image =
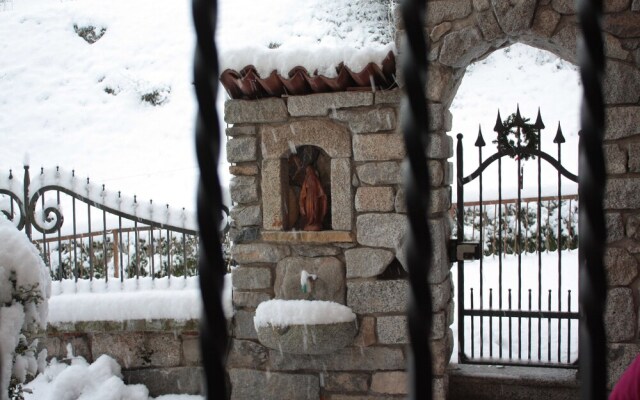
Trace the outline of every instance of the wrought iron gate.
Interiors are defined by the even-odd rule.
[[[480,130],[475,144],[479,158],[478,166],[471,174],[464,176],[462,134],[458,134],[457,153],[457,248],[465,241],[465,220],[464,187],[477,179],[480,215],[472,214],[472,222],[479,233],[479,261],[470,268],[469,263],[465,268],[464,257],[457,256],[458,264],[458,357],[460,363],[577,367],[578,315],[576,292],[577,286],[577,267],[570,281],[574,289],[573,306],[572,310],[572,290],[567,290],[566,273],[562,263],[563,247],[576,249],[576,244],[563,239],[563,211],[562,177],[577,183],[578,177],[561,166],[561,147],[565,140],[559,125],[554,141],[557,145],[557,159],[541,150],[540,135],[544,126],[539,111],[535,124],[527,124],[519,110],[503,123],[499,113],[494,130],[497,134],[498,152],[483,160],[481,151],[486,144]],[[550,233],[548,221],[545,232],[542,214],[542,159],[557,170],[557,188],[554,216],[557,225]],[[504,157],[512,157],[517,165],[517,197],[514,207],[508,206],[504,199],[502,163]],[[537,197],[526,199],[527,208],[523,209],[523,186],[522,163],[528,158],[536,159],[537,167]],[[483,198],[483,172],[496,161],[498,199],[488,210]],[[537,203],[535,220],[531,220],[529,202]],[[544,234],[555,236],[554,246],[550,246],[548,239],[543,243]],[[486,253],[494,254],[488,269],[484,258]],[[557,258],[557,265],[549,265],[549,247],[553,258]],[[530,226],[536,226],[531,235],[523,235],[523,223],[527,233]],[[485,236],[488,225],[491,229],[491,239]],[[565,198],[565,206],[576,199]],[[507,139],[509,133],[515,134],[515,138]],[[528,261],[523,263],[523,253]],[[531,250],[535,255],[526,255]]]

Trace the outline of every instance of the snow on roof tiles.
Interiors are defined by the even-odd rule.
[[[391,50],[379,65],[373,62],[368,63],[361,71],[354,71],[342,63],[336,67],[336,74],[332,77],[318,74],[317,70],[310,74],[303,66],[297,66],[290,70],[286,77],[274,70],[267,77],[262,77],[252,64],[239,71],[227,69],[221,73],[220,80],[231,98],[236,99],[256,99],[268,97],[279,97],[285,95],[300,95],[316,93],[321,93],[375,88],[379,90],[386,90],[396,87],[395,72],[396,66],[394,53]]]

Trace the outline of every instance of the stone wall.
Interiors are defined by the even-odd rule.
[[[605,320],[608,335],[609,381],[610,387],[616,382],[624,369],[640,351],[638,308],[640,301],[638,270],[640,247],[640,140],[640,0],[605,0],[603,4],[605,14],[603,20],[605,54],[607,63],[603,90],[606,109],[605,159],[608,179],[605,195],[606,220],[608,228],[608,247],[605,257],[609,287]],[[482,59],[495,50],[519,42],[552,52],[570,62],[576,63],[576,42],[580,36],[574,0],[529,0],[513,1],[491,0],[434,0],[428,2],[427,24],[425,31],[429,47],[430,66],[427,95],[432,105],[448,110],[469,63]],[[402,21],[397,17],[397,44],[401,43],[404,34]]]
[[[407,391],[406,356],[407,336],[405,315],[409,288],[404,267],[405,230],[407,223],[402,180],[404,145],[398,125],[400,90],[370,92],[347,92],[250,101],[228,100],[225,106],[225,121],[234,126],[227,129],[227,155],[233,177],[231,183],[233,257],[239,265],[233,276],[233,299],[235,310],[228,367],[232,386],[232,399],[372,399],[405,398]],[[271,298],[329,300],[348,305],[358,316],[358,333],[352,345],[327,355],[294,355],[261,346],[253,325],[253,317],[258,304]],[[450,114],[439,104],[430,107],[432,133],[429,150],[430,178],[434,191],[430,207],[434,240],[434,268],[430,281],[433,298],[434,323],[432,341],[438,398],[444,398],[447,385],[446,368],[452,347],[452,287],[445,243],[449,235],[449,221],[446,213],[450,206],[451,164],[446,160],[452,156],[453,140],[444,134],[451,126]],[[286,178],[283,165],[294,146],[315,145],[331,157],[331,228],[320,232],[290,231],[286,225]],[[302,269],[318,275],[307,295],[300,291],[299,276]]]
[[[233,177],[231,191],[235,204],[233,234],[236,261],[240,264],[235,282],[234,303],[237,309],[229,365],[236,398],[255,398],[244,382],[263,383],[268,387],[266,398],[278,398],[279,387],[311,388],[311,393],[301,398],[386,398],[406,389],[404,369],[406,336],[404,311],[407,285],[401,269],[406,220],[401,183],[403,148],[397,125],[399,91],[369,93],[351,92],[248,101],[228,101],[224,119],[235,126],[228,130],[228,154]],[[482,59],[495,50],[519,42],[552,52],[575,64],[579,31],[573,0],[525,0],[514,2],[495,0],[431,0],[429,4],[425,34],[428,40],[430,66],[427,91],[430,111],[429,161],[434,192],[431,209],[437,265],[430,279],[434,293],[434,342],[437,398],[444,398],[446,390],[446,366],[450,351],[451,285],[448,263],[444,251],[449,232],[445,214],[450,201],[452,139],[446,134],[451,125],[449,108],[469,64]],[[640,161],[640,0],[611,0],[605,1],[603,25],[607,63],[604,84],[606,111],[605,159],[608,177],[605,198],[606,219],[609,233],[605,260],[609,282],[606,321],[608,328],[609,385],[613,385],[629,362],[640,352],[638,305],[640,301],[638,267],[640,248]],[[346,289],[343,302],[357,311],[360,331],[355,344],[335,354],[319,357],[283,355],[260,346],[251,320],[256,306],[262,301],[282,295],[277,275],[290,257],[319,258],[340,266]],[[332,181],[332,195],[340,206],[329,230],[318,233],[293,233],[286,230],[282,159],[286,158],[288,141],[322,147],[331,154],[339,184]],[[403,24],[398,18],[396,43],[402,48]],[[301,142],[277,138],[278,136],[300,133]],[[386,385],[387,381],[402,381],[403,385]]]
[[[171,393],[204,394],[198,328],[199,321],[149,320],[133,320],[120,322],[109,321],[91,322],[65,323],[53,326],[49,325],[45,335],[39,342],[40,348],[46,348],[49,360],[54,357],[61,361],[67,360],[69,344],[74,356],[81,356],[91,363],[104,354],[111,356],[120,364],[125,383],[130,384],[142,383],[147,386],[152,397]]]

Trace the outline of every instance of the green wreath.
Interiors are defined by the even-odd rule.
[[[518,154],[511,155],[512,159],[519,156],[522,160],[526,160],[530,158],[535,159],[534,155],[530,154],[531,151],[539,149],[539,136],[533,124],[528,123],[529,119],[527,118],[523,118],[523,126],[520,131],[522,135],[519,149],[517,143],[518,137],[516,122],[515,123],[516,115],[515,113],[508,116],[506,120],[502,123],[505,129],[503,133],[499,133],[497,139],[492,142],[496,143],[499,151],[506,151],[513,148]]]

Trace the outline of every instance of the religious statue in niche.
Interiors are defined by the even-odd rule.
[[[319,231],[324,229],[324,222],[329,210],[329,199],[321,179],[322,174],[318,171],[318,167],[323,165],[323,158],[320,154],[319,150],[311,146],[301,146],[298,152],[289,158],[289,173],[291,190],[289,194],[289,223],[292,228],[308,231]]]

